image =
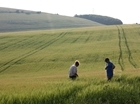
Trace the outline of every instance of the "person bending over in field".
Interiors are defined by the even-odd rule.
[[[77,59],[74,64],[70,67],[69,72],[69,78],[72,78],[70,79],[75,80],[78,76],[77,72],[77,68],[79,65],[79,61]]]
[[[115,65],[111,62],[110,62],[109,58],[107,58],[105,59],[106,65],[105,70],[106,70],[108,81],[110,81],[112,79],[113,75],[113,70],[115,69]]]

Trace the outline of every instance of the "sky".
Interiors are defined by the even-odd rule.
[[[119,19],[125,24],[129,24],[140,23],[140,15],[139,11],[140,9],[140,5],[139,0],[0,0],[0,7],[4,7],[11,8],[28,10],[39,11],[49,13],[62,15],[69,16],[74,16],[75,14],[79,15],[86,14],[93,14],[107,16]]]

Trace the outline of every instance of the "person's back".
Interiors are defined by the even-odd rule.
[[[69,70],[69,76],[74,76],[75,74],[76,72],[77,74],[77,67],[74,65],[72,65]]]
[[[77,59],[74,64],[70,67],[69,72],[69,78],[74,79],[76,79],[78,76],[77,72],[77,68],[79,65],[79,61]]]
[[[113,68],[113,63],[109,62],[108,64],[107,62],[106,72],[107,70],[107,75],[109,76],[113,75],[113,70],[112,66]]]

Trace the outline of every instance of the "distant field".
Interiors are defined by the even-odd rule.
[[[40,30],[53,29],[70,28],[82,27],[95,26],[99,26],[104,25],[93,21],[92,21],[85,19],[73,17],[64,16],[56,14],[44,13],[31,11],[19,10],[7,8],[1,8],[0,6],[0,32],[15,31],[19,31],[36,30]]]
[[[1,104],[94,104],[92,103],[101,104],[140,104],[140,82],[140,59],[140,47],[139,49],[140,41],[140,25],[119,25],[115,26],[105,26],[82,28],[61,29],[57,30],[14,32],[0,33],[0,96],[0,100]],[[111,82],[107,82],[104,67],[105,66],[104,59],[108,56],[116,66],[114,78]],[[75,82],[68,80],[68,72],[69,68],[77,58],[80,62],[80,66],[78,68],[79,77]]]

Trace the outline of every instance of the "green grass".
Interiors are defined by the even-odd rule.
[[[108,26],[94,27],[71,29],[67,29],[55,30],[22,32],[0,33],[0,103],[3,104],[94,104],[140,104],[140,82],[140,67],[139,63],[140,55],[139,51],[140,37],[140,25],[119,25],[117,26]],[[116,66],[114,78],[111,82],[107,82],[104,67],[105,66],[104,59],[108,56]],[[80,60],[80,65],[78,68],[79,79],[72,81],[68,78],[68,71],[71,64],[73,64],[76,59]]]
[[[33,89],[26,88],[25,89],[26,86],[21,87],[23,88],[14,88],[11,90],[7,92],[2,92],[0,96],[1,100],[0,98],[2,104],[59,104],[67,104],[71,103],[76,104],[94,104],[92,103],[99,104],[116,104],[120,103],[127,104],[138,104],[140,103],[139,96],[140,98],[139,87],[140,83],[139,85],[140,78],[138,77],[129,78],[125,77],[119,77],[121,78],[116,78],[116,79],[110,82],[108,82],[104,81],[85,78],[78,79],[77,81],[72,81],[68,80],[64,82],[65,81],[60,81],[56,82],[54,81],[48,84],[44,83],[43,84],[36,82],[36,84]],[[32,85],[32,83],[30,83],[30,88]],[[37,84],[40,86],[42,87],[38,87]]]

